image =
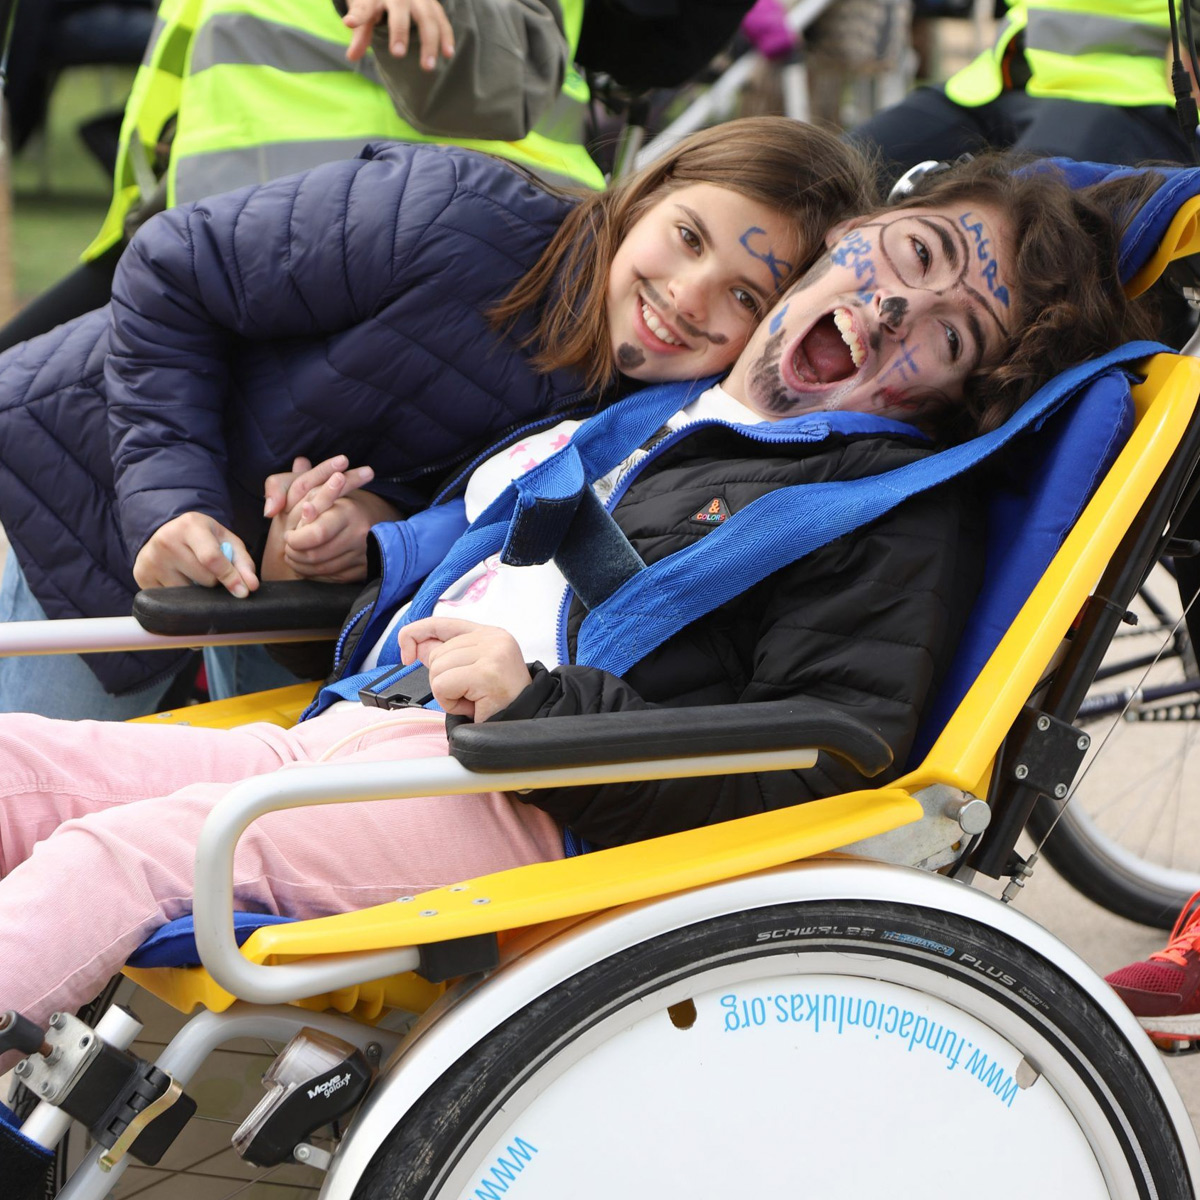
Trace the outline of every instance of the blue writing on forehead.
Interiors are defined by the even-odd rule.
[[[900,342],[900,355],[895,362],[879,375],[878,382],[882,383],[894,375],[899,375],[899,382],[904,383],[908,382],[919,373],[919,368],[905,340]]]
[[[981,221],[971,221],[972,214],[968,212],[960,215],[959,222],[966,232],[973,235],[977,257],[983,265],[981,269],[982,275],[990,293],[1005,307],[1009,307],[1009,291],[1002,285],[997,285],[998,261],[990,252],[990,240],[984,236],[984,228]]]
[[[793,265],[789,262],[777,257],[771,247],[767,245],[765,252],[761,252],[753,247],[750,242],[755,235],[760,235],[764,238],[768,237],[766,231],[760,227],[749,227],[740,238],[739,242],[751,256],[765,263],[770,271],[776,285],[782,284],[783,279],[793,270]]]
[[[859,300],[864,303],[868,303],[875,291],[876,279],[876,270],[873,258],[873,245],[859,230],[854,230],[841,239],[830,255],[832,262],[839,266],[853,268],[857,280],[861,281],[857,294]]]
[[[995,280],[998,270],[998,263],[992,258],[983,266],[982,273],[990,292],[994,295],[1007,307],[1009,303],[1009,294],[1006,287],[996,285]]]
[[[786,303],[771,319],[769,323],[769,333],[773,335],[778,332],[783,320],[787,313],[790,305]]]

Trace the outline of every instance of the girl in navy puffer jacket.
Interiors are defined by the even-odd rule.
[[[730,365],[776,291],[811,260],[829,223],[861,207],[867,190],[857,158],[828,134],[781,119],[761,117],[698,134],[609,192],[578,198],[550,192],[508,164],[458,148],[402,145],[366,148],[363,157],[166,212],[140,230],[118,268],[112,305],[0,356],[0,519],[13,545],[0,610],[4,618],[126,615],[138,586],[218,583],[240,596],[255,589],[270,518],[286,503],[281,492],[265,498],[265,478],[342,451],[361,470],[332,481],[345,492],[332,516],[343,528],[324,558],[293,546],[293,568],[315,578],[362,578],[368,526],[424,508],[453,467],[508,432],[580,407],[589,396],[615,394],[623,380],[689,379]],[[6,659],[0,665],[0,707],[56,715],[123,717],[151,710],[183,659],[160,652],[79,660]]]

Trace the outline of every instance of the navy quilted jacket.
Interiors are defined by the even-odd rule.
[[[571,206],[501,161],[453,147],[392,144],[366,147],[361,157],[171,210],[146,223],[121,259],[111,305],[0,355],[0,517],[32,589],[50,617],[128,615],[135,590],[131,562],[157,526],[187,511],[205,512],[234,528],[256,554],[264,541],[263,480],[302,454],[314,461],[340,452],[376,470],[375,490],[409,512],[425,505],[448,468],[513,427],[579,401],[579,379],[571,372],[537,376],[516,344],[528,323],[505,339],[490,329],[485,314],[535,261]],[[178,660],[163,653],[92,656],[92,668],[111,692],[143,687]]]

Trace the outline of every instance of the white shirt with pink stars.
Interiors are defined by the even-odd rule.
[[[470,570],[444,592],[435,607],[434,615],[456,617],[482,624],[504,627],[515,637],[527,662],[539,661],[552,670],[561,660],[558,638],[560,619],[568,584],[554,562],[517,568],[500,562],[498,553]],[[535,433],[487,458],[471,475],[464,494],[467,518],[472,521],[516,478],[564,447],[584,421],[568,420]],[[644,458],[661,438],[698,420],[715,419],[744,426],[760,423],[762,418],[728,394],[718,384],[668,419],[662,430],[592,485],[606,508],[625,475]],[[363,665],[365,670],[377,664],[380,648],[393,636],[404,611],[403,607],[394,617]]]

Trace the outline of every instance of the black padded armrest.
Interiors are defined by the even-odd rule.
[[[876,776],[893,762],[891,749],[881,736],[857,719],[813,701],[798,700],[623,712],[458,725],[450,731],[450,754],[471,770],[506,770],[614,763],[645,759],[809,747],[838,755],[866,777]]]
[[[244,599],[235,598],[223,588],[193,587],[164,587],[144,589],[134,598],[133,616],[148,632],[176,636],[199,636],[218,633],[237,633],[260,630],[339,629],[362,590],[361,584],[329,584],[304,581],[262,583],[259,589]]]

